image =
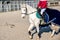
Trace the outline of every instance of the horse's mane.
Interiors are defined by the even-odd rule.
[[[60,17],[59,19],[60,15],[60,11],[59,11],[55,9],[47,8],[46,11],[49,16],[49,20],[50,20],[54,18],[56,18],[56,20],[54,22],[60,25]]]

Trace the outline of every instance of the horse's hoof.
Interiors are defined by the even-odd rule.
[[[53,36],[50,36],[50,38],[53,38]]]
[[[32,39],[34,38],[30,35],[29,38]]]
[[[40,38],[38,36],[36,40],[40,40]]]

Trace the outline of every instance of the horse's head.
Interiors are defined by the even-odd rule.
[[[31,6],[27,4],[23,4],[22,6],[21,4],[21,15],[22,13],[21,17],[24,18],[26,18],[24,17],[28,14],[32,14],[31,13],[37,10]]]
[[[27,13],[27,8],[26,7],[22,7],[21,10],[21,17],[24,18],[25,18],[25,17]]]

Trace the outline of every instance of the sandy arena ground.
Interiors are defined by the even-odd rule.
[[[28,32],[27,31],[29,26],[28,17],[26,16],[26,18],[25,19],[22,19],[20,16],[21,16],[21,14],[20,11],[13,11],[13,12],[4,12],[4,13],[0,13],[0,40],[31,40],[31,39],[28,38]],[[60,33],[56,35],[53,38],[50,38],[51,32],[44,32],[41,34],[41,38],[40,38],[41,40],[60,40]],[[36,40],[36,34],[34,36],[32,40]],[[55,7],[55,8],[58,8],[58,11],[60,7]],[[47,30],[47,29],[44,29]],[[54,7],[53,7],[54,8]]]

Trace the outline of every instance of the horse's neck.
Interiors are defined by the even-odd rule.
[[[27,12],[28,14],[36,11],[36,9],[28,5],[27,6]]]

